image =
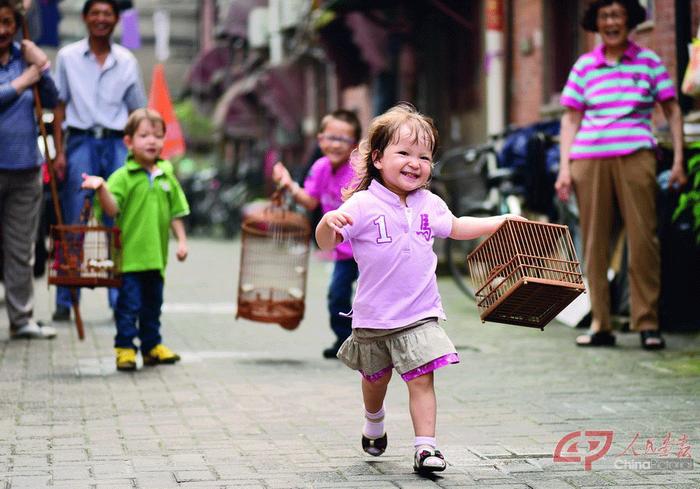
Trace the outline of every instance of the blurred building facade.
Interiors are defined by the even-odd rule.
[[[598,42],[596,35],[584,32],[579,23],[588,1],[584,0],[507,0],[509,73],[508,100],[508,121],[517,124],[524,124],[535,121],[544,114],[557,114],[559,95],[572,65],[579,55],[593,48]],[[687,46],[700,25],[700,2],[691,0],[641,0],[642,4],[647,8],[648,20],[637,28],[633,36],[636,42],[655,51],[661,58],[675,83],[679,94],[681,81],[688,61]],[[682,95],[680,101],[685,113],[698,106],[696,101]]]
[[[328,111],[341,107],[357,111],[365,127],[372,117],[401,100],[413,102],[422,112],[433,115],[440,131],[443,149],[485,141],[488,135],[510,124],[520,125],[559,115],[558,97],[576,57],[595,46],[597,36],[584,33],[579,24],[587,0],[425,0],[413,2],[389,0],[199,0],[199,49],[184,84],[202,111],[212,116],[220,133],[225,160],[235,162],[253,153],[269,161],[281,157],[291,166],[302,164],[314,150],[318,119]],[[687,45],[700,22],[700,2],[693,0],[645,0],[651,17],[634,36],[639,42],[660,54],[678,87],[687,61]],[[682,97],[684,111],[691,110],[696,102]]]

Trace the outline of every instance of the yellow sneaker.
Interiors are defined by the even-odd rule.
[[[118,371],[132,371],[136,370],[136,351],[131,348],[115,348],[116,360],[116,367]]]
[[[182,358],[163,344],[158,344],[147,353],[142,353],[144,365],[151,366],[162,364],[174,364]]]

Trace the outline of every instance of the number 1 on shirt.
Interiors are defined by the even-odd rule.
[[[381,215],[372,222],[377,226],[378,230],[379,236],[376,241],[377,244],[389,243],[392,242],[392,238],[388,235],[386,225],[385,216]]]

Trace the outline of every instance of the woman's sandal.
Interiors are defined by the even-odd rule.
[[[576,338],[576,342],[577,346],[586,347],[615,346],[616,340],[615,336],[611,333],[606,331],[599,331],[599,332],[584,334],[586,335],[581,335]]]
[[[665,341],[661,336],[658,330],[651,331],[647,330],[648,331],[641,331],[640,334],[641,345],[643,349],[650,350],[659,350],[665,348]]]
[[[382,455],[385,451],[387,447],[387,435],[385,432],[380,438],[372,439],[368,438],[363,433],[362,440],[362,447],[364,451],[370,455],[374,456],[378,456]]]
[[[416,450],[414,458],[414,471],[421,473],[427,473],[444,471],[446,467],[446,463],[443,456],[439,450],[435,449],[430,450],[422,449],[420,451]]]

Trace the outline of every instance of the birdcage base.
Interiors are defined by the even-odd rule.
[[[268,323],[276,323],[286,329],[292,330],[297,328],[304,316],[305,305],[304,300],[295,298],[275,299],[263,298],[260,293],[253,292],[239,295],[238,306],[236,318],[244,318],[252,321]],[[263,295],[269,297],[268,292]]]
[[[53,285],[67,287],[81,287],[92,288],[101,287],[120,288],[122,283],[120,278],[85,277],[83,276],[48,276],[48,284]]]
[[[584,285],[543,279],[523,277],[490,307],[486,308],[480,306],[486,299],[479,301],[481,320],[486,321],[543,329],[553,319],[577,297],[586,290]]]
[[[69,287],[109,287],[116,288],[121,287],[121,246],[120,229],[111,227],[84,225],[59,225],[50,227],[51,249],[51,262],[47,280],[50,285]]]

